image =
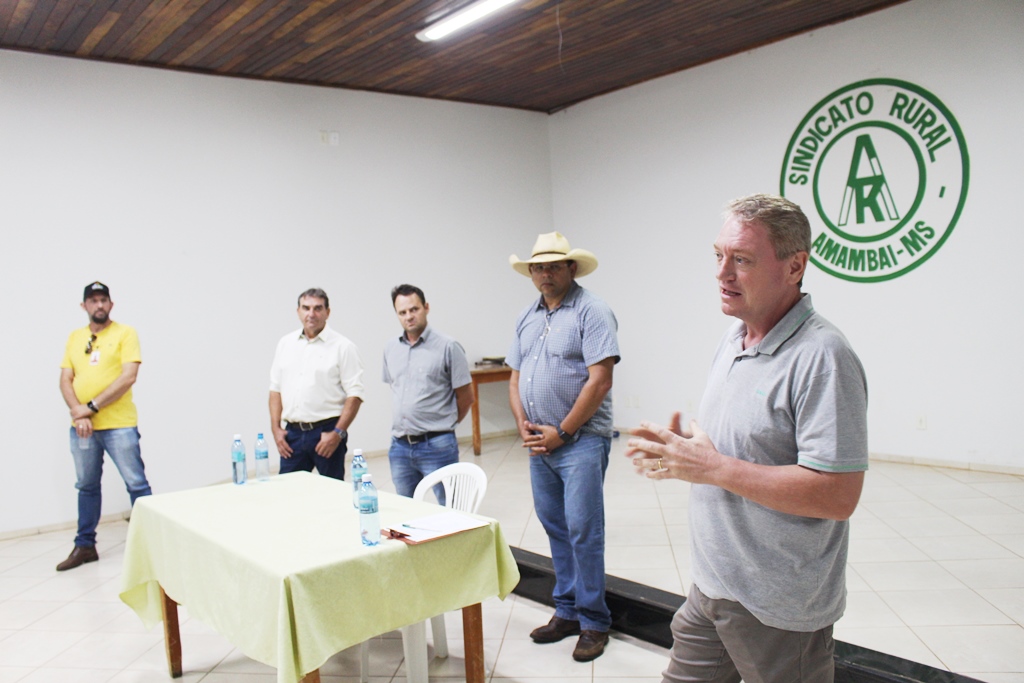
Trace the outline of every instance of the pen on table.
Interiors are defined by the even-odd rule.
[[[400,525],[405,528],[413,529],[418,530],[422,530],[435,532],[439,532],[442,530],[431,528],[415,526],[408,524],[404,524]]]

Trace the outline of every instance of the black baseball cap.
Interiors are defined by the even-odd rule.
[[[104,295],[110,298],[110,292],[108,286],[98,281],[96,281],[87,285],[84,290],[83,301],[87,300],[90,296],[100,294]]]

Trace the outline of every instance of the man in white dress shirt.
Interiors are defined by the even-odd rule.
[[[280,472],[312,471],[314,465],[321,475],[343,480],[348,431],[360,408],[364,391],[362,380],[363,365],[356,347],[349,339],[327,327],[330,312],[328,295],[321,289],[313,287],[298,296],[298,314],[302,328],[283,337],[278,343],[272,367],[269,400],[272,433],[281,457]]]

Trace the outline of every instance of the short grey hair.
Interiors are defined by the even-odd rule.
[[[759,223],[766,228],[778,259],[783,259],[802,251],[810,253],[811,247],[811,231],[808,219],[799,206],[783,197],[769,194],[754,194],[732,200],[727,206],[725,217],[736,216],[742,223]]]
[[[299,294],[297,301],[297,306],[301,306],[301,300],[304,298],[315,298],[323,300],[325,309],[330,309],[328,296],[324,290],[320,288],[311,288]]]

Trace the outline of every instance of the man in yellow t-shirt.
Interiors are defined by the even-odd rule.
[[[70,445],[76,469],[78,496],[78,529],[73,552],[55,568],[64,571],[99,559],[96,549],[96,530],[101,514],[101,480],[104,451],[109,455],[125,482],[132,504],[139,497],[151,494],[140,452],[137,416],[131,389],[137,378],[141,355],[137,334],[133,328],[113,322],[109,317],[113,306],[108,287],[99,281],[85,286],[82,307],[89,316],[89,325],[70,333],[61,367],[60,389],[71,415]]]

